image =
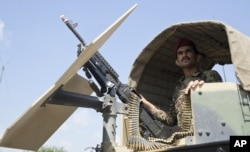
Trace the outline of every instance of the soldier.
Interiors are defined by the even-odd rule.
[[[193,41],[190,40],[185,38],[181,38],[176,44],[174,50],[176,61],[176,65],[183,69],[183,73],[184,75],[178,82],[175,89],[173,96],[173,100],[174,104],[172,104],[169,112],[167,113],[164,111],[158,108],[142,96],[141,95],[141,99],[144,104],[152,114],[153,115],[158,119],[163,122],[164,122],[170,126],[176,125],[177,123],[176,101],[176,99],[180,96],[181,92],[182,89],[186,95],[187,94],[189,93],[190,89],[194,89],[198,86],[200,86],[204,84],[205,81],[206,83],[213,82],[222,82],[222,80],[220,76],[217,71],[212,70],[204,71],[200,68],[199,68],[198,64],[201,60],[203,56],[197,50],[195,45]]]

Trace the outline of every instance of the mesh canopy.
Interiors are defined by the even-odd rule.
[[[216,21],[202,21],[198,22],[193,22],[177,24],[169,27],[164,30],[153,39],[142,51],[136,59],[133,65],[129,78],[128,84],[136,89],[157,106],[168,108],[169,102],[166,102],[166,99],[172,100],[172,94],[175,86],[180,77],[183,75],[182,70],[175,65],[174,48],[175,43],[181,38],[187,38],[193,41],[196,45],[198,52],[202,53],[205,57],[199,64],[200,67],[205,70],[210,69],[216,64],[232,64],[232,60],[238,64],[233,66],[236,67],[236,74],[240,82],[243,82],[243,78],[245,83],[242,83],[243,87],[246,86],[245,89],[248,90],[247,86],[250,86],[250,80],[246,77],[250,72],[247,70],[250,60],[244,59],[244,66],[240,58],[235,58],[231,59],[231,54],[236,53],[236,56],[243,56],[238,54],[239,53],[249,52],[250,44],[249,38],[224,23]],[[239,72],[239,66],[241,70],[246,70],[243,72]],[[244,57],[248,55],[243,55]]]

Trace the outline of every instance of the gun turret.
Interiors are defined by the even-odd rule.
[[[97,96],[101,97],[105,94],[109,94],[111,97],[115,97],[117,95],[122,102],[126,104],[129,103],[130,99],[130,94],[131,92],[135,93],[138,97],[139,100],[140,98],[139,92],[138,94],[135,89],[130,87],[126,84],[122,83],[119,79],[119,75],[117,73],[112,67],[98,51],[97,53],[93,55],[91,59],[84,65],[83,66],[83,71],[85,72],[86,76],[89,80],[89,83],[92,88],[95,92]],[[140,121],[141,119],[143,125],[144,131],[143,135],[145,135],[145,137],[149,137],[166,138],[166,136],[168,136],[167,132],[166,125],[163,124],[156,119],[153,118],[144,107],[142,103],[141,102],[140,111],[140,116],[141,114]],[[77,24],[70,21],[63,16],[61,18],[63,21],[78,39],[81,43],[78,46],[77,54],[79,55],[82,51],[83,52],[86,46],[84,41],[75,29],[75,28]],[[97,81],[98,85],[92,80],[93,76],[96,81]]]

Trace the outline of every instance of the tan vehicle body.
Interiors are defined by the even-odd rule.
[[[249,97],[250,85],[250,61],[249,57],[250,51],[250,38],[222,22],[214,21],[201,21],[199,22],[193,22],[177,24],[165,29],[150,42],[136,59],[133,65],[129,78],[128,85],[144,95],[148,99],[161,108],[168,110],[175,84],[182,74],[182,70],[175,65],[173,50],[175,42],[180,38],[187,37],[194,41],[197,46],[198,51],[205,55],[205,59],[199,64],[202,69],[211,69],[216,64],[224,65],[232,63],[239,83],[231,82],[215,83],[205,84],[201,87],[191,91],[190,96],[187,96],[185,104],[188,118],[184,120],[183,125],[188,128],[192,128],[192,132],[177,132],[176,126],[168,128],[170,139],[156,139],[153,141],[145,138],[140,135],[139,112],[140,103],[120,103],[122,117],[121,138],[121,143],[119,146],[114,142],[115,136],[115,132],[111,126],[115,124],[115,119],[117,110],[115,106],[116,102],[108,103],[107,107],[115,112],[104,118],[112,121],[104,121],[104,128],[102,148],[102,152],[118,151],[116,152],[140,151],[229,151],[229,144],[230,136],[235,135],[250,135],[250,101]],[[77,74],[78,70],[91,58],[122,22],[133,10],[137,6],[135,5],[98,37],[87,46],[85,50],[72,64],[58,80],[22,115],[11,125],[6,130],[0,140],[0,146],[12,148],[32,150],[38,150],[46,141],[64,122],[76,109],[80,105],[73,105],[71,99],[65,103],[55,104],[56,100],[55,95],[62,92],[71,92],[71,95],[77,95],[77,98],[86,99],[93,91],[88,82],[85,78]],[[97,105],[103,107],[103,101],[101,102],[91,98],[91,101],[95,101]],[[92,102],[88,102],[87,108],[96,108],[95,105],[91,105]],[[102,108],[103,112],[109,111]]]

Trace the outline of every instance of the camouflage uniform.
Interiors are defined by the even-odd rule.
[[[204,71],[200,69],[199,70],[198,72],[192,74],[192,76],[185,79],[184,75],[178,82],[175,89],[173,96],[173,104],[170,105],[170,109],[169,113],[167,113],[164,111],[158,108],[156,108],[152,110],[152,114],[158,119],[163,122],[171,126],[177,124],[177,115],[179,111],[180,110],[178,110],[181,103],[177,103],[177,99],[180,95],[181,94],[181,90],[185,89],[190,81],[201,80],[202,80],[206,83],[217,82],[222,82],[222,80],[220,76],[216,71],[212,70]],[[180,102],[179,100],[178,102]]]

